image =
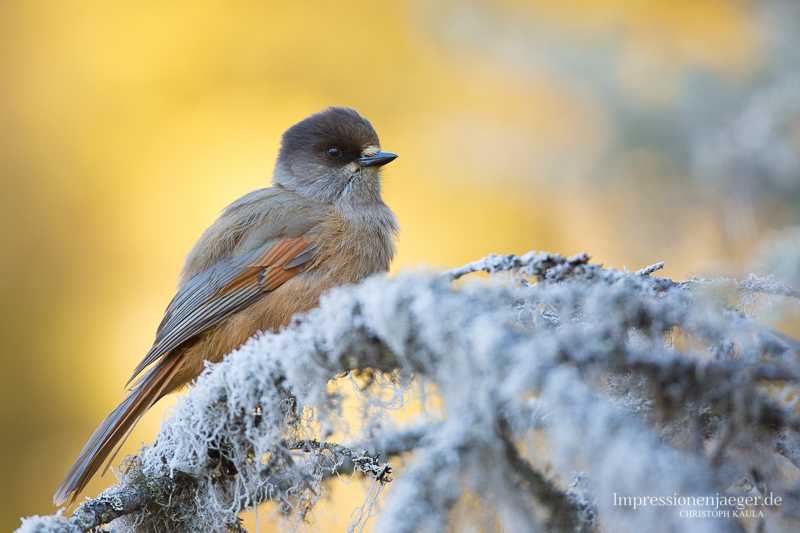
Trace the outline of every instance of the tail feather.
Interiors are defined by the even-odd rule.
[[[109,460],[103,472],[105,472],[116,454],[140,418],[157,400],[161,398],[175,373],[180,367],[181,357],[174,353],[151,369],[130,393],[101,423],[86,444],[54,495],[54,505],[61,505],[74,493],[70,502],[72,504],[118,443],[119,446]]]

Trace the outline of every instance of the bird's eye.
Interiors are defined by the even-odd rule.
[[[337,158],[341,156],[341,150],[337,147],[330,147],[327,151],[327,155],[332,158]]]

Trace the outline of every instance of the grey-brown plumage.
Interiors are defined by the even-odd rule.
[[[394,215],[382,201],[379,168],[398,156],[380,150],[378,137],[369,122],[352,109],[333,106],[298,123],[284,133],[271,188],[254,191],[231,204],[204,233],[187,256],[178,289],[158,329],[153,347],[135,370],[131,381],[138,378],[127,397],[96,429],[55,494],[54,503],[61,504],[72,494],[74,499],[111,454],[120,445],[136,422],[158,399],[190,382],[204,369],[204,361],[217,362],[258,331],[272,331],[288,323],[294,313],[305,312],[316,306],[321,293],[332,286],[358,282],[370,274],[387,271],[394,253],[394,242],[398,229]]]

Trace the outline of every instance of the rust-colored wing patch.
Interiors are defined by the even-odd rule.
[[[268,291],[275,289],[290,279],[298,273],[301,267],[295,267],[288,269],[281,268],[277,266],[272,267],[270,267],[259,276],[258,281],[263,290]]]
[[[279,240],[261,255],[246,266],[240,275],[216,291],[213,299],[231,291],[235,291],[256,283],[265,291],[274,290],[300,271],[299,265],[288,269],[281,268],[302,254],[310,247],[314,245],[313,240],[309,241],[301,237],[296,239]]]
[[[271,266],[280,267],[292,260],[303,252],[314,243],[313,239],[307,240],[303,237],[295,239],[290,239],[277,241],[274,245],[267,250],[262,257],[253,262],[252,266],[270,267]]]

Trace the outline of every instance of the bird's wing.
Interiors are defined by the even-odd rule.
[[[311,228],[300,237],[275,239],[245,254],[220,260],[207,269],[190,278],[180,289],[168,307],[157,333],[153,347],[137,367],[128,383],[132,381],[149,365],[181,344],[236,312],[250,305],[294,276],[316,255],[318,234]]]

